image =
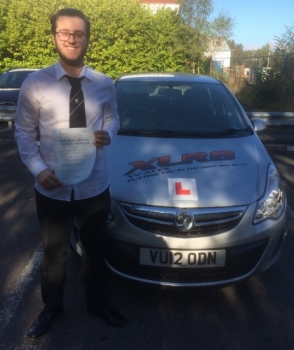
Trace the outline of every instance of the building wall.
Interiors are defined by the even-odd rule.
[[[217,67],[222,69],[230,67],[231,63],[231,51],[226,41],[224,40],[223,40],[219,42],[219,40],[215,41],[212,40],[210,47],[210,50],[204,56],[211,57],[213,62],[217,63],[212,65]]]
[[[213,56],[212,55],[214,61],[222,61],[222,68],[225,68],[230,67],[231,55],[231,51],[229,50],[225,50],[223,51],[219,51],[214,53]]]

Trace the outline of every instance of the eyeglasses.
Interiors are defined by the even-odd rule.
[[[87,35],[82,32],[79,32],[73,33],[58,31],[60,32],[56,32],[57,35],[60,41],[68,41],[70,38],[70,36],[74,36],[73,37],[75,41],[80,43],[85,41],[86,36]]]

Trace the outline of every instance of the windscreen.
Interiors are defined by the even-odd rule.
[[[12,72],[7,72],[3,73],[0,77],[0,88],[20,88],[23,82],[30,73],[32,73],[32,71],[16,71]]]
[[[234,98],[226,88],[220,84],[214,84],[161,81],[133,81],[121,80],[116,83],[118,110],[121,122],[120,134],[124,131],[170,131],[176,133],[203,133],[234,129],[239,130],[243,130],[248,127],[247,123],[242,115],[239,107]]]

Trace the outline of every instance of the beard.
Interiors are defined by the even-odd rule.
[[[84,64],[83,63],[84,57],[87,51],[87,46],[83,48],[83,49],[79,55],[74,59],[69,58],[65,56],[57,46],[56,45],[56,50],[60,59],[66,64],[69,66],[71,66],[77,68]]]

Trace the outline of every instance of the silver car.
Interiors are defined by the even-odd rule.
[[[210,77],[180,74],[149,74],[122,75],[115,83],[121,127],[112,145],[106,148],[111,183],[112,205],[106,238],[106,262],[111,271],[119,275],[133,280],[161,285],[202,287],[213,286],[223,286],[245,280],[269,268],[279,258],[287,230],[286,212],[287,202],[284,188],[276,168],[255,132],[266,127],[262,120],[250,120],[232,93],[219,81]],[[77,249],[78,236],[76,230],[71,244]]]

